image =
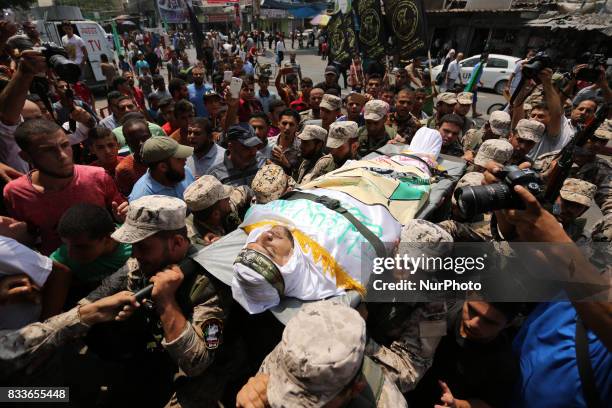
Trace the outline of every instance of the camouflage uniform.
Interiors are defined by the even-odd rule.
[[[560,190],[559,195],[561,199],[583,205],[590,208],[597,188],[594,184],[586,181],[573,178],[567,178],[564,182]],[[574,241],[585,239],[584,230],[587,220],[583,218],[577,218],[568,223],[563,224],[564,229],[570,238]]]
[[[204,175],[189,186],[184,193],[184,199],[189,209],[192,213],[186,218],[185,223],[187,227],[189,237],[193,245],[201,247],[208,244],[202,239],[207,233],[212,233],[218,236],[223,236],[235,230],[241,222],[241,216],[249,206],[253,193],[248,186],[233,187],[222,185],[214,176]],[[219,201],[229,197],[231,211],[225,218],[222,225],[218,226],[213,226],[207,223],[205,219],[197,216],[198,212],[203,211]]]
[[[259,371],[269,375],[267,395],[271,407],[304,407],[323,406],[330,401],[353,380],[361,373],[367,384],[365,390],[348,403],[348,407],[407,407],[406,401],[396,386],[384,370],[364,354],[366,343],[366,325],[357,311],[334,301],[322,301],[304,305],[296,315],[286,325],[281,342],[275,348],[265,359]],[[325,336],[320,336],[321,328],[325,328]]]
[[[359,156],[364,157],[371,152],[383,147],[387,142],[395,137],[395,129],[392,128],[385,125],[383,138],[376,139],[369,137],[367,127],[363,126],[358,130],[357,135],[359,142]],[[364,109],[364,120],[381,121],[385,119],[389,111],[389,105],[385,102],[381,100],[371,100],[366,103]]]
[[[464,154],[463,148],[461,144],[458,140],[456,140],[451,143],[447,145],[443,145],[441,149],[440,153],[449,155],[457,157],[462,157]]]
[[[331,124],[326,144],[327,148],[333,149],[340,147],[351,139],[356,138],[358,128],[357,123],[350,121],[345,121],[341,122],[335,122]],[[333,156],[330,153],[320,158],[309,173],[304,176],[302,180],[302,184],[306,184],[314,179],[330,172],[340,167],[334,160]]]
[[[447,333],[447,307],[445,302],[414,303],[398,302],[396,303],[378,303],[368,304],[368,329],[371,336],[366,347],[366,354],[383,367],[387,374],[403,393],[413,389],[425,373],[431,366],[436,349],[441,339]],[[402,228],[401,239],[398,255],[402,257],[405,253],[414,256],[414,250],[420,255],[423,249],[433,252],[431,256],[443,256],[451,250],[452,238],[446,231],[436,225],[424,220],[414,219]],[[411,243],[435,244],[435,248],[418,246],[412,249]]]
[[[315,116],[312,110],[312,109],[311,109],[301,112],[300,113],[300,125],[307,121],[312,120],[320,119],[320,116],[318,117]]]
[[[395,112],[388,115],[387,121],[386,125],[395,129],[396,134],[404,138],[408,144],[410,143],[415,134],[422,125],[419,119],[410,112],[409,117],[404,120],[400,120],[396,112]]]
[[[441,102],[445,103],[449,105],[455,105],[457,102],[457,95],[451,92],[444,92],[437,95],[437,102]],[[438,122],[437,115],[434,115],[427,120],[426,125],[429,128],[436,129],[441,125]]]
[[[256,175],[252,183],[252,189],[255,195],[257,205],[258,204],[264,204],[278,199],[287,191],[291,189],[295,186],[295,182],[292,177],[286,175],[282,167],[274,164],[269,164],[262,167]]]
[[[474,159],[474,165],[468,167],[468,172],[472,172],[476,170],[476,166],[485,167],[489,161],[494,161],[503,165],[507,164],[513,154],[514,149],[510,142],[504,139],[491,139],[484,141]]]
[[[296,136],[302,141],[319,140],[325,144],[327,137],[327,130],[319,126],[313,125],[306,125],[301,133]],[[303,159],[296,171],[293,174],[293,178],[299,185],[307,173],[311,171],[319,159],[323,156],[323,152],[321,150],[316,156],[310,159]]]

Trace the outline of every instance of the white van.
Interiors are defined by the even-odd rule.
[[[91,70],[85,73],[85,82],[92,90],[103,89],[106,83],[100,67],[100,55],[105,54],[111,60],[115,58],[114,50],[110,47],[107,34],[103,28],[96,22],[88,20],[71,20],[74,30],[74,34],[80,36],[84,42],[87,50],[89,63]],[[62,43],[61,38],[65,35],[61,28],[61,21],[47,21],[37,20],[35,23],[43,41],[48,42],[53,42],[61,47]]]

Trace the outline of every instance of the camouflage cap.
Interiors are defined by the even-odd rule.
[[[612,140],[612,120],[608,119],[606,119],[596,130],[593,135],[598,138],[608,140]]]
[[[149,164],[159,162],[171,158],[185,159],[191,156],[193,153],[194,148],[189,146],[182,145],[170,137],[151,137],[143,145],[141,155],[142,159],[145,164]]]
[[[189,210],[195,212],[204,210],[210,207],[219,201],[229,197],[233,190],[231,186],[223,185],[216,177],[209,175],[203,175],[188,187],[184,192],[183,196]]]
[[[437,97],[437,101],[452,105],[456,104],[457,102],[457,95],[451,92],[442,92],[444,93],[440,93]]]
[[[562,199],[581,204],[588,207],[591,206],[597,187],[593,184],[587,181],[574,178],[567,178],[560,190],[560,195]]]
[[[177,230],[185,227],[186,205],[184,201],[177,198],[161,195],[149,195],[130,202],[128,211],[125,223],[111,235],[113,239],[121,243],[132,244],[139,242],[161,231],[168,231]]]
[[[506,139],[488,139],[480,147],[474,159],[474,163],[479,166],[485,167],[488,162],[492,160],[502,165],[509,161],[513,153],[513,147]]]
[[[538,143],[541,139],[545,131],[545,126],[540,122],[533,120],[525,119],[521,119],[517,124],[515,129],[517,134],[516,136],[522,139],[529,140]]]
[[[257,172],[252,182],[251,187],[255,194],[256,200],[258,204],[264,204],[278,199],[289,187],[292,188],[295,186],[295,182],[292,177],[288,176],[281,167],[275,164],[266,164]]]
[[[385,118],[388,113],[390,108],[388,103],[384,101],[375,99],[376,100],[371,100],[366,103],[364,109],[364,119],[369,120],[379,121]]]
[[[478,186],[482,185],[482,181],[484,180],[484,174],[479,172],[469,172],[462,176],[456,185],[455,190],[462,187],[471,186]],[[456,205],[456,200],[454,194],[453,194],[451,198],[452,203]]]
[[[457,95],[457,101],[459,104],[466,105],[471,105],[473,102],[473,93],[469,92],[462,92]]]
[[[319,140],[325,142],[328,133],[325,129],[320,126],[314,125],[306,125],[302,131],[297,137],[301,140],[307,141],[308,140]]]
[[[402,256],[406,255],[410,256],[424,254],[428,256],[442,256],[448,254],[452,249],[453,238],[448,232],[441,227],[428,221],[420,219],[413,219],[404,225],[401,231],[400,242],[398,250],[398,255]]]
[[[511,123],[511,117],[507,112],[503,111],[493,111],[490,116],[488,122],[492,132],[498,136],[507,137],[510,131]]]
[[[320,105],[320,109],[321,108],[327,109],[331,111],[336,111],[341,109],[342,105],[342,101],[340,97],[334,95],[328,94],[324,94],[321,101]]]
[[[363,363],[366,340],[366,331],[365,322],[356,310],[340,303],[327,301],[320,301],[304,305],[299,311],[286,325],[281,341],[266,358],[263,365],[269,377],[267,392],[269,402],[272,407],[303,407],[307,408],[322,407],[336,396],[355,378],[360,371]]]
[[[344,121],[342,122],[335,122],[330,125],[328,137],[326,147],[331,148],[337,148],[341,146],[349,140],[349,139],[357,137],[357,133],[358,127],[357,123],[352,121]]]

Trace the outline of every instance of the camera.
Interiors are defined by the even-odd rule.
[[[523,64],[522,69],[522,75],[527,79],[531,79],[539,82],[538,75],[541,71],[547,68],[552,68],[552,60],[547,54],[543,52],[539,52],[532,58],[528,62]]]
[[[53,43],[44,43],[39,47],[34,47],[33,49],[40,52],[45,58],[48,64],[59,78],[69,83],[76,83],[79,79],[81,75],[81,70],[79,65],[68,59],[68,55],[64,48]]]
[[[517,166],[513,165],[507,165],[498,173],[498,177],[502,179],[502,182],[488,185],[476,186],[469,186],[457,188],[454,195],[460,210],[463,216],[470,218],[476,215],[496,210],[513,208],[520,209],[524,208],[524,203],[514,191],[514,186],[520,185],[527,189],[527,190],[539,199],[543,196],[544,187],[538,173],[530,169],[521,169]]]
[[[607,59],[605,55],[601,54],[593,54],[589,52],[585,53],[577,60],[578,64],[587,64],[588,66],[578,71],[576,75],[576,80],[581,80],[592,83],[597,82],[601,74],[600,68],[603,67],[605,68],[607,63]]]

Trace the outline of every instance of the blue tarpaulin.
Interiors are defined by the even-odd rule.
[[[308,7],[303,7],[295,9],[291,9],[287,11],[294,16],[296,18],[301,18],[305,19],[315,17],[313,16],[319,15],[324,9],[325,11],[325,5],[322,9],[310,6],[306,6]]]

